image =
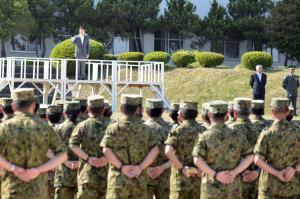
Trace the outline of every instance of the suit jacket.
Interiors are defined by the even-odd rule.
[[[262,73],[261,80],[260,82],[258,75],[255,73],[251,75],[250,80],[250,85],[253,91],[253,95],[265,95],[265,88],[267,81],[267,75],[264,73]]]
[[[87,59],[87,55],[91,54],[90,53],[89,41],[89,37],[86,35],[84,36],[84,40],[83,44],[79,35],[75,35],[77,36],[73,37],[72,41],[75,46],[76,46],[75,53],[75,58],[80,59]]]

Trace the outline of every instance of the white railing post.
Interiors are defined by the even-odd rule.
[[[67,61],[66,59],[62,59],[61,62],[61,98],[62,100],[66,100],[66,89],[67,73]]]
[[[112,102],[112,111],[115,112],[116,112],[117,108],[117,89],[118,81],[117,83],[118,79],[117,81],[118,73],[118,69],[117,71],[118,66],[117,61],[112,61],[112,86],[111,90]]]

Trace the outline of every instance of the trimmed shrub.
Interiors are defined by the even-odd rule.
[[[145,54],[141,52],[123,52],[125,53],[121,53],[118,57],[119,60],[128,61],[143,61],[144,55],[145,57]]]
[[[170,55],[168,53],[160,51],[156,51],[148,53],[144,56],[144,59],[142,60],[147,61],[154,61],[168,63],[170,60]]]
[[[273,60],[271,54],[265,52],[257,51],[252,51],[244,54],[241,59],[242,66],[249,69],[254,70],[257,65],[261,65],[265,68],[264,69],[271,67],[273,63]]]
[[[117,56],[112,55],[114,54],[104,54],[103,59],[106,60],[117,60],[118,59]]]
[[[224,55],[218,53],[210,52],[198,52],[194,54],[196,55],[195,56],[197,63],[198,61],[200,65],[204,67],[214,67],[218,66],[222,64],[224,60]]]
[[[50,54],[50,58],[59,58],[74,59],[75,57],[75,46],[72,42],[70,38],[66,40],[59,43],[52,49]],[[90,52],[89,59],[102,59],[105,52],[105,50],[102,44],[94,40],[91,40],[90,38],[89,42],[90,48]],[[67,71],[69,77],[74,76],[75,76],[75,71],[76,65],[75,67],[75,62],[68,62]]]
[[[176,66],[181,67],[187,67],[187,66],[195,61],[194,55],[188,51],[187,51],[179,50],[181,51],[176,51],[172,56],[172,61]]]

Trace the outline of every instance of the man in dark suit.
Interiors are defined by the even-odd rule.
[[[84,26],[80,26],[79,31],[79,35],[72,37],[72,41],[75,46],[76,46],[75,53],[75,58],[78,59],[88,59],[89,57],[90,51],[89,42],[89,38],[87,34],[86,35],[86,30]],[[83,80],[85,77],[85,68],[86,62],[84,61],[77,61],[76,65],[77,64],[78,65],[77,70],[78,79]]]
[[[264,72],[263,74],[263,66],[261,65],[257,65],[256,68],[256,73],[252,74],[250,78],[250,85],[253,91],[253,99],[256,100],[264,100],[265,98],[265,88],[267,81],[267,76]]]

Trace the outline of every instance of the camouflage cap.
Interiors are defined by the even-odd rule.
[[[63,111],[63,107],[60,105],[50,105],[47,107],[47,111],[45,112],[50,113],[62,113]]]
[[[252,100],[252,106],[251,104],[252,109],[264,109],[264,100]]]
[[[163,108],[164,106],[163,100],[159,99],[146,99],[146,108],[152,109],[156,109]]]
[[[0,99],[1,103],[1,106],[11,106],[11,105],[13,101],[11,98],[2,98]]]
[[[105,109],[109,108],[110,106],[110,101],[105,99],[104,102]]]
[[[217,100],[213,100],[215,101],[211,101],[209,104],[209,112],[215,114],[223,114],[228,112],[228,103],[225,101]]]
[[[54,104],[57,105],[62,105],[62,106],[68,101],[60,100],[56,100]]]
[[[12,97],[13,101],[32,101],[32,103],[35,99],[34,94],[34,89],[32,88],[18,88],[20,89],[15,89],[12,94]]]
[[[101,107],[105,106],[104,97],[100,95],[93,95],[88,97],[87,105],[91,107]]]
[[[181,100],[180,103],[179,107],[180,109],[193,110],[198,110],[198,103],[196,102],[184,100]]]
[[[65,111],[63,112],[69,111],[73,111],[80,110],[80,102],[78,101],[67,101],[69,102],[65,102],[63,110]]]
[[[141,95],[133,94],[122,94],[121,99],[121,104],[131,105],[134,106],[141,105],[143,100],[143,97]]]
[[[240,98],[235,98],[234,101],[234,110],[239,110],[237,111],[244,110],[249,110],[251,109],[252,99],[248,98],[238,97]]]
[[[279,98],[272,98],[271,103],[271,108],[278,109],[288,109],[290,103],[289,102],[288,98],[281,98],[277,97]]]
[[[202,106],[202,112],[203,114],[207,114],[209,111],[209,102],[205,102],[207,103],[203,103]]]
[[[45,104],[41,104],[37,112],[38,115],[45,115],[46,113],[46,111],[48,107],[49,106]]]
[[[177,103],[172,103],[171,106],[171,110],[174,111],[178,111],[179,109],[179,105],[181,104]]]

